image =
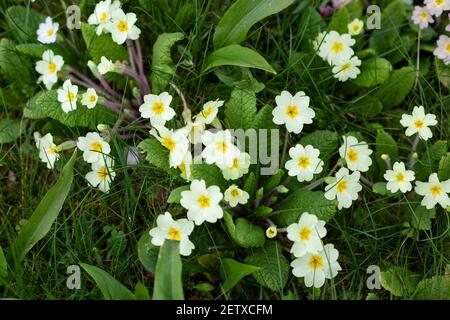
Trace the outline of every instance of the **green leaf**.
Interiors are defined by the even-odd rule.
[[[135,300],[135,295],[127,288],[107,272],[97,267],[84,263],[80,263],[81,267],[92,277],[101,291],[105,300]]]
[[[439,58],[435,58],[436,73],[441,84],[448,89],[450,84],[450,67],[449,65],[445,65],[443,61]]]
[[[388,291],[395,296],[403,297],[407,297],[414,292],[416,285],[418,281],[418,275],[402,267],[392,267],[380,273],[380,282],[383,288]]]
[[[16,38],[21,41],[24,42],[28,40],[33,41],[37,41],[36,31],[38,28],[39,24],[45,21],[45,17],[41,14],[34,10],[21,6],[10,6],[6,11],[5,15],[7,24]]]
[[[304,146],[311,145],[315,148],[319,149],[320,153],[320,159],[329,158],[338,147],[338,137],[337,133],[327,130],[318,130],[302,137],[298,142]]]
[[[254,196],[256,189],[256,177],[254,173],[255,172],[250,172],[244,184],[243,189],[245,191],[252,197]]]
[[[356,79],[352,80],[352,83],[358,86],[363,87],[372,87],[385,82],[389,78],[392,66],[388,60],[381,58],[375,58],[369,60],[363,61],[361,67],[361,72]]]
[[[273,220],[279,225],[284,227],[298,221],[301,215],[305,212],[316,215],[318,219],[328,221],[333,217],[336,212],[336,208],[337,202],[334,200],[330,201],[324,197],[324,193],[320,191],[304,191],[299,189],[294,191],[291,195],[276,208],[272,216]]]
[[[445,155],[447,156],[443,156],[439,162],[438,176],[440,181],[444,181],[445,180],[450,179],[450,154]]]
[[[423,205],[418,205],[411,214],[411,224],[416,228],[420,230],[430,230],[431,228],[431,219],[436,217],[436,212],[434,208],[430,209],[426,209]]]
[[[229,184],[225,180],[221,171],[217,166],[204,163],[200,164],[193,164],[192,169],[192,176],[194,179],[205,180],[207,186],[211,186],[214,185],[218,186],[221,190],[225,190]]]
[[[380,171],[384,173],[386,170],[386,163],[381,157],[384,153],[390,156],[391,164],[398,160],[398,147],[396,141],[392,137],[392,136],[385,131],[381,129],[382,130],[377,130],[376,141],[376,150],[375,155]]]
[[[327,29],[330,31],[335,31],[342,34],[343,33],[348,33],[348,28],[347,26],[350,22],[350,18],[349,13],[346,7],[343,7],[336,11],[335,11],[333,15],[330,23]]]
[[[424,279],[419,282],[417,286],[417,290],[415,294],[414,298],[418,300],[450,300],[450,278],[447,274],[447,276],[435,276],[429,279]]]
[[[210,54],[206,59],[203,66],[202,73],[204,73],[209,70],[221,66],[236,66],[260,69],[270,73],[276,74],[276,72],[266,60],[257,52],[252,49],[238,45],[231,45],[218,49]]]
[[[145,285],[141,282],[138,282],[135,287],[134,295],[136,300],[151,300],[148,290]]]
[[[179,32],[175,33],[166,33],[159,35],[156,41],[153,46],[152,67],[151,81],[152,83],[152,90],[157,94],[161,93],[167,86],[170,80],[175,73],[174,64],[171,57],[171,48],[175,43],[184,39],[184,35]]]
[[[389,192],[387,189],[386,184],[385,182],[376,182],[372,187],[372,191],[377,194],[379,194],[383,196],[385,196],[390,193]]]
[[[282,179],[285,173],[286,172],[282,169],[278,169],[278,170],[275,174],[270,177],[264,185],[264,192],[269,192],[275,188],[280,185]]]
[[[179,175],[179,171],[174,168],[170,168],[169,161],[169,150],[164,147],[157,139],[153,138],[148,138],[150,139],[146,139],[139,143],[138,147],[146,153],[146,160],[151,164],[158,168],[163,170],[174,177]]]
[[[282,291],[284,287],[285,287],[289,277],[289,263],[282,253],[282,247],[279,242],[271,240],[272,241],[267,241],[264,247],[256,250],[243,261],[247,264],[253,265],[260,268],[260,269],[252,273],[252,275],[259,284],[272,290],[273,291]]]
[[[224,214],[224,220],[227,227],[229,233],[233,240],[240,246],[244,248],[249,248],[260,247],[264,245],[265,240],[265,236],[264,232],[262,228],[249,222],[246,218],[237,218],[234,222],[230,214],[225,211]]]
[[[182,279],[182,264],[179,252],[179,241],[165,240],[162,246],[161,246],[156,267],[153,297],[154,300],[183,300],[184,298]]]
[[[137,245],[137,249],[138,257],[141,262],[146,270],[150,272],[154,273],[156,269],[156,265],[160,248],[155,246],[151,243],[151,237],[149,234],[149,230],[147,230],[140,238]]]
[[[382,110],[383,109],[383,105],[380,100],[374,97],[370,96],[366,96],[354,103],[352,107],[351,106],[351,111],[355,112],[362,116],[363,118],[368,119],[374,117],[379,114]]]
[[[0,247],[0,285],[6,285],[7,281],[8,273],[8,266],[2,247]]]
[[[54,119],[69,127],[88,127],[94,130],[99,123],[108,124],[114,124],[117,119],[117,115],[113,112],[98,104],[94,109],[89,109],[78,102],[76,110],[66,113],[62,110],[60,102],[57,99],[57,90],[51,90],[49,91],[44,91],[39,93],[29,101],[28,106],[24,111],[24,116],[33,119],[39,119],[47,117]]]
[[[231,129],[241,129],[246,130],[253,127],[254,119],[257,112],[256,105],[256,97],[254,92],[236,89],[232,91],[230,99],[225,105],[225,120],[228,125],[227,127]]]
[[[222,286],[223,291],[226,292],[233,288],[240,280],[246,276],[251,274],[259,269],[258,267],[252,265],[244,264],[233,259],[229,258],[222,259],[222,269],[221,267],[222,278],[225,280]]]
[[[0,144],[14,142],[21,134],[21,124],[20,120],[16,119],[4,119],[0,120]]]
[[[185,185],[177,188],[173,190],[172,191],[169,196],[167,200],[167,203],[180,203],[181,199],[181,194],[183,191],[190,190],[190,186],[189,185]]]
[[[246,38],[248,32],[253,25],[267,17],[281,11],[293,3],[296,0],[237,0],[225,13],[216,28],[214,35],[213,41],[215,48],[220,48],[228,45],[242,43]]]
[[[86,24],[87,23],[81,23],[81,30],[83,38],[86,44],[87,51],[92,60],[97,64],[100,63],[101,57],[104,56],[114,62],[121,60],[128,60],[128,54],[124,46],[122,46],[114,42],[110,34],[101,34],[99,37],[96,33],[96,29],[95,26]]]
[[[448,149],[448,142],[445,140],[437,140],[430,148],[430,156],[433,161],[440,161],[441,158],[447,153]]]
[[[49,190],[41,201],[24,227],[20,231],[17,237],[11,246],[10,250],[11,258],[10,262],[17,264],[21,262],[28,251],[30,251],[35,244],[46,236],[61,210],[67,196],[70,190],[73,178],[73,170],[76,159],[76,150],[69,161],[64,167],[59,177],[54,185]]]
[[[414,68],[410,67],[404,67],[397,70],[393,70],[389,78],[376,92],[376,96],[381,102],[385,108],[390,108],[398,105],[403,102],[409,93],[412,89],[415,81],[415,73]]]
[[[20,84],[21,88],[25,84],[34,84],[34,77],[32,71],[34,68],[30,61],[27,57],[17,54],[15,50],[15,45],[13,41],[6,39],[2,39],[0,42],[0,74],[7,80],[12,83]]]
[[[269,105],[265,105],[259,110],[254,119],[253,124],[253,128],[257,130],[260,129],[265,129],[269,130],[272,129],[276,129],[277,127],[273,122],[273,117],[272,112],[273,108]]]
[[[41,59],[43,54],[45,51],[50,49],[57,55],[65,56],[63,52],[60,48],[55,45],[51,44],[30,43],[26,43],[24,44],[18,44],[15,48],[17,52],[21,53],[34,58],[38,58]]]

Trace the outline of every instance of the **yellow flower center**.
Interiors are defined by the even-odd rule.
[[[214,108],[212,106],[208,106],[205,111],[202,112],[203,117],[206,118],[214,111]]]
[[[417,120],[414,122],[414,126],[418,129],[420,129],[424,127],[424,121],[419,119],[420,120]]]
[[[347,153],[347,157],[349,161],[353,162],[358,160],[358,153],[354,150],[351,148],[350,148]]]
[[[127,21],[124,20],[120,20],[118,24],[117,25],[117,29],[121,32],[127,32],[129,29]]]
[[[101,145],[100,141],[96,141],[91,144],[91,150],[98,152],[103,152],[102,143]]]
[[[436,0],[434,1],[436,5],[440,6],[444,4],[444,0]]]
[[[228,148],[228,144],[224,141],[219,141],[221,142],[217,142],[216,147],[218,151],[222,153],[226,153],[226,152]]]
[[[324,265],[322,256],[316,255],[312,255],[308,262],[308,263],[313,270],[316,270],[323,267]]]
[[[171,151],[175,148],[176,144],[176,142],[170,137],[165,137],[162,141],[162,145],[166,147],[169,151]]]
[[[201,195],[197,200],[197,201],[201,208],[209,208],[211,204],[211,199],[210,197],[205,195]]]
[[[54,146],[50,146],[49,145],[48,150],[51,155],[55,155],[58,151],[57,148],[53,147]]]
[[[405,179],[405,177],[403,173],[402,172],[398,172],[396,175],[395,180],[398,182],[403,182]]]
[[[176,241],[180,241],[181,235],[181,233],[179,229],[172,227],[168,230],[167,234],[171,239]]]
[[[105,181],[108,177],[108,169],[105,167],[101,167],[98,171],[98,177],[101,181]]]
[[[450,52],[450,44],[449,42],[446,46],[446,50],[449,54]]]
[[[105,22],[108,16],[107,12],[103,11],[101,14],[100,19],[101,22]]]
[[[89,95],[89,101],[92,103],[96,102],[96,96],[95,95],[91,95],[90,97]]]
[[[331,46],[331,51],[335,53],[335,54],[339,53],[344,50],[343,49],[344,47],[342,42],[338,41],[334,42]]]
[[[359,32],[360,28],[361,29],[360,25],[356,24],[354,24],[352,28],[353,31],[355,32]]]
[[[55,29],[51,28],[47,30],[47,34],[49,38],[50,37],[54,34],[54,30]]]
[[[76,97],[76,95],[71,91],[69,91],[67,95],[67,100],[70,102],[74,102]]]
[[[56,64],[52,62],[53,63],[49,63],[48,68],[49,72],[53,74],[54,73],[55,73],[57,68]]]
[[[182,162],[179,166],[179,168],[182,173],[182,174],[186,176],[186,166],[184,162]]]
[[[437,196],[441,194],[442,192],[442,187],[439,185],[435,185],[430,188],[430,191],[433,196]]]
[[[299,114],[299,111],[297,105],[288,105],[286,112],[286,115],[292,119],[296,118]]]
[[[305,170],[306,169],[311,165],[311,163],[310,158],[306,157],[300,157],[298,160],[298,166]]]
[[[234,189],[232,189],[230,193],[232,197],[238,197],[239,195],[239,189],[238,191],[235,187]]]
[[[427,13],[423,11],[424,12],[420,13],[420,18],[423,20],[427,20],[428,18],[428,14]]]
[[[233,160],[233,165],[232,163],[231,169],[237,170],[239,166],[238,159],[236,156]]]
[[[155,102],[152,107],[152,110],[155,114],[160,115],[164,112],[165,108],[164,109],[164,104],[161,102]]]
[[[348,63],[344,64],[341,68],[342,71],[348,71],[351,67],[352,66]]]
[[[342,193],[348,189],[347,181],[345,180],[343,180],[339,182],[337,186],[337,191],[340,193]]]
[[[310,228],[305,227],[303,228],[299,231],[299,236],[301,240],[310,240],[310,236],[312,232]]]

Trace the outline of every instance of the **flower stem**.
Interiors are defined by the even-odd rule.
[[[189,107],[185,98],[181,90],[172,82],[170,82],[170,86],[175,90],[180,97],[182,101],[183,105],[183,110],[189,110]]]
[[[418,85],[420,73],[420,51],[421,33],[421,29],[419,28],[417,45],[417,49],[416,66],[416,77],[413,90],[415,91]]]

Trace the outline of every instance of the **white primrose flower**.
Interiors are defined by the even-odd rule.
[[[344,82],[348,80],[349,79],[355,79],[360,73],[360,69],[358,68],[361,64],[361,60],[358,57],[354,56],[348,60],[341,60],[334,65],[332,69],[335,79],[336,77],[339,81]]]
[[[411,182],[415,180],[415,175],[414,171],[410,170],[406,170],[404,162],[395,162],[393,166],[393,170],[387,170],[384,176],[384,180],[388,181],[386,185],[387,189],[393,193],[394,193],[400,190],[403,193],[405,193],[412,190],[412,186]]]
[[[328,184],[325,188],[325,193],[324,195],[326,199],[331,200],[337,199],[338,203],[338,209],[348,208],[352,205],[352,201],[357,200],[358,196],[358,192],[362,191],[362,187],[359,182],[360,178],[360,171],[355,171],[350,175],[348,168],[341,168],[336,174],[333,182]]]
[[[295,257],[301,257],[308,253],[317,254],[323,247],[321,239],[326,235],[325,221],[319,220],[315,215],[304,212],[301,216],[298,223],[293,223],[287,227],[287,235],[288,239],[294,242],[294,243],[290,251]]]
[[[224,130],[222,131],[218,131],[215,133],[208,131],[204,133],[201,140],[205,147],[201,154],[202,156],[208,164],[215,164],[221,168],[226,167],[232,166],[234,163],[234,159],[240,155],[240,152],[237,146],[232,143],[233,139],[231,134],[229,130]]]
[[[426,141],[427,140],[432,137],[432,132],[429,126],[433,126],[437,125],[436,115],[430,113],[426,114],[423,106],[415,106],[413,110],[412,115],[407,114],[403,114],[400,123],[402,126],[407,128],[405,132],[406,136],[411,136],[418,132],[420,138]]]
[[[325,37],[324,41],[320,47],[319,54],[322,57],[331,65],[338,63],[343,60],[349,60],[354,54],[354,50],[350,47],[355,44],[355,40],[351,38],[351,35],[347,34],[343,34],[341,35],[335,31],[330,31]]]
[[[298,143],[295,147],[290,148],[289,154],[292,159],[286,162],[285,167],[288,171],[288,176],[297,176],[298,182],[308,181],[312,181],[314,174],[322,173],[323,167],[323,161],[319,158],[320,152],[319,150],[310,145],[305,146],[305,147]]]
[[[348,33],[351,35],[358,35],[363,31],[364,23],[362,20],[355,18],[354,20],[350,22],[347,26],[348,30]]]
[[[206,124],[211,124],[216,117],[218,113],[220,107],[224,105],[224,101],[218,100],[218,99],[214,101],[209,101],[205,103],[202,110],[197,116],[197,118],[199,117],[203,118],[203,122]]]
[[[61,88],[57,90],[58,96],[58,100],[61,104],[61,107],[64,112],[67,113],[71,111],[76,110],[77,106],[77,100],[78,86],[72,84],[70,80],[66,80],[63,84],[62,88]]]
[[[113,159],[109,157],[105,157],[100,159],[100,160],[91,164],[92,171],[86,174],[86,180],[94,187],[98,187],[100,191],[107,193],[110,189],[110,183],[115,179],[116,174],[113,168],[114,167],[114,163]]]
[[[420,195],[424,197],[420,205],[427,207],[425,208],[429,209],[433,208],[438,202],[445,210],[450,204],[450,199],[447,193],[450,193],[450,179],[440,182],[437,173],[432,173],[429,177],[428,182],[424,182],[416,181],[415,192]]]
[[[440,35],[437,41],[437,46],[433,53],[434,55],[443,61],[445,65],[449,65],[450,63],[450,38],[446,35]],[[450,24],[446,26],[449,28]]]
[[[77,146],[83,153],[83,158],[86,162],[91,163],[95,163],[101,161],[105,156],[109,154],[111,150],[110,146],[98,133],[94,132],[88,132],[85,137],[79,137],[77,142]]]
[[[53,22],[51,17],[47,17],[44,23],[39,24],[39,27],[36,33],[37,33],[37,40],[42,43],[47,44],[48,44],[56,42],[58,27],[59,29],[59,24],[57,23],[53,23]]]
[[[231,166],[227,166],[221,167],[222,172],[223,176],[226,180],[235,180],[239,178],[248,173],[250,164],[251,164],[251,159],[249,154],[245,152],[241,152],[238,156],[234,157],[233,162]]]
[[[315,111],[311,108],[309,108],[310,98],[302,91],[298,92],[293,96],[287,91],[282,91],[280,95],[275,98],[277,106],[272,110],[273,122],[278,125],[285,124],[288,132],[292,132],[296,134],[300,133],[302,131],[304,124],[312,124],[312,120],[315,116]]]
[[[42,54],[42,59],[36,63],[35,70],[41,75],[38,80],[38,83],[43,82],[47,90],[51,90],[54,84],[56,84],[58,80],[58,73],[61,69],[64,64],[63,56],[55,55],[52,50],[47,50]]]
[[[189,181],[191,180],[192,172],[192,166],[193,160],[192,155],[190,151],[187,151],[184,156],[179,166],[177,167],[179,168],[181,172],[180,176],[186,180]]]
[[[424,3],[431,14],[436,15],[434,16],[439,17],[443,12],[444,11],[450,10],[450,0],[425,0]]]
[[[41,137],[39,133],[35,131],[34,135],[36,146],[39,150],[39,157],[41,161],[47,164],[47,168],[50,169],[54,168],[54,164],[56,160],[59,160],[59,156],[58,152],[60,151],[60,147],[55,145],[53,142],[53,137],[51,133],[47,133],[45,136]]]
[[[187,138],[188,131],[184,128],[175,130],[171,129],[170,130],[163,126],[156,125],[150,132],[156,139],[160,141],[163,146],[169,150],[169,163],[170,167],[178,167],[182,164],[186,154],[189,148],[189,141]]]
[[[426,7],[415,6],[413,13],[411,18],[414,23],[420,27],[420,29],[424,29],[424,28],[428,27],[429,23],[433,23],[435,21],[434,20],[431,13]]]
[[[219,187],[215,186],[211,186],[207,188],[204,180],[192,180],[189,190],[181,192],[181,199],[180,203],[184,208],[188,210],[187,215],[188,219],[194,221],[195,225],[200,225],[205,221],[214,223],[219,219],[223,217],[223,211],[219,204],[223,197],[222,193],[220,191]]]
[[[363,141],[359,142],[355,137],[351,136],[343,136],[344,141],[343,145],[339,149],[339,155],[345,159],[348,168],[353,171],[357,171],[364,172],[368,171],[372,163],[370,156],[373,152],[370,148],[369,150],[367,143]]]
[[[240,204],[245,204],[247,203],[249,198],[249,194],[245,191],[241,189],[240,189],[237,185],[233,184],[224,192],[224,200],[228,202],[232,208]]]
[[[127,39],[136,40],[139,38],[141,31],[135,24],[137,20],[136,13],[129,13],[125,14],[120,8],[112,13],[112,21],[108,22],[106,26],[107,30],[111,33],[113,41],[114,41],[118,44],[123,44]]]
[[[82,98],[81,103],[89,109],[91,109],[95,107],[97,103],[98,99],[98,96],[94,88],[88,88],[86,92],[82,95]]]
[[[192,232],[194,228],[194,223],[185,218],[174,220],[169,212],[166,211],[164,215],[159,215],[157,219],[157,226],[149,231],[150,236],[152,237],[151,241],[153,245],[158,246],[162,246],[165,240],[172,240],[180,242],[179,247],[179,253],[185,256],[189,256],[195,247],[193,243],[189,240],[189,236]]]
[[[115,65],[112,61],[112,60],[107,59],[104,55],[103,57],[102,55],[100,63],[97,65],[97,69],[98,71],[101,75],[105,75],[107,73],[111,72],[115,70]]]
[[[139,110],[142,118],[149,118],[153,126],[157,125],[164,126],[166,122],[170,120],[174,117],[176,113],[170,106],[172,100],[172,96],[167,92],[163,92],[159,95],[149,94],[144,96],[144,103],[140,106]]]
[[[342,269],[337,260],[339,256],[339,252],[335,249],[333,244],[326,244],[323,249],[316,254],[307,253],[305,256],[296,259],[291,262],[292,271],[295,277],[304,277],[305,286],[318,288],[322,287],[325,282],[325,279],[333,279]]]
[[[104,30],[108,23],[110,23],[112,18],[113,14],[115,14],[118,9],[119,11],[121,6],[120,1],[115,1],[111,4],[111,0],[104,0],[106,1],[101,1],[95,6],[94,13],[89,16],[88,20],[88,24],[93,25],[97,25],[96,32],[99,36]]]

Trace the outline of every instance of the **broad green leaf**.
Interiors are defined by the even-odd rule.
[[[39,24],[45,21],[45,16],[44,16],[35,10],[21,6],[10,6],[6,11],[5,15],[6,21],[10,29],[16,38],[21,41],[37,41],[36,31],[38,28]]]
[[[264,245],[265,240],[265,236],[264,232],[261,227],[253,224],[244,218],[238,218],[234,221],[229,213],[225,211],[224,214],[224,220],[227,227],[229,233],[233,240],[240,246],[244,248],[249,248],[260,247]]]
[[[420,230],[430,230],[431,228],[431,219],[435,218],[436,214],[435,210],[434,208],[430,209],[426,209],[423,205],[418,205],[411,214],[411,224],[416,228]]]
[[[4,285],[7,283],[8,271],[8,264],[3,251],[1,246],[0,249],[0,285]]]
[[[336,207],[337,203],[335,200],[331,201],[325,198],[323,192],[319,191],[304,191],[299,189],[295,191],[277,207],[276,207],[272,216],[273,220],[279,225],[284,227],[298,221],[301,215],[305,212],[316,215],[321,220],[328,221],[333,217],[336,212]]]
[[[352,83],[358,86],[363,87],[372,87],[385,82],[389,78],[392,66],[388,60],[381,58],[373,58],[375,59],[366,60],[362,62],[361,68],[361,72],[356,79],[352,80]]]
[[[200,164],[193,164],[192,169],[192,178],[200,180],[205,180],[207,186],[217,185],[223,192],[227,188],[228,184],[225,180],[221,171],[216,165],[212,165],[204,163]]]
[[[333,15],[330,23],[327,29],[330,31],[335,31],[342,34],[343,33],[348,33],[348,28],[347,26],[350,22],[350,18],[349,13],[346,7],[343,7],[336,11],[335,11]]]
[[[94,130],[99,123],[108,124],[114,124],[117,119],[117,114],[106,108],[98,104],[94,109],[89,109],[78,102],[76,110],[66,113],[62,110],[60,102],[57,99],[57,90],[51,90],[49,91],[44,91],[39,93],[29,101],[27,108],[24,111],[24,116],[33,119],[39,119],[47,117],[54,119],[69,127],[88,127]]]
[[[59,177],[54,185],[49,190],[41,201],[24,227],[20,231],[17,237],[11,246],[10,250],[11,258],[10,262],[17,264],[21,262],[25,256],[37,242],[44,238],[57,218],[62,208],[71,186],[73,178],[73,171],[77,153],[75,151],[69,161],[62,170]]]
[[[156,269],[156,265],[160,248],[155,246],[151,243],[151,237],[149,234],[149,230],[147,230],[141,237],[138,242],[137,247],[138,257],[141,262],[146,270],[150,272],[154,273]]]
[[[138,282],[135,287],[134,294],[136,300],[151,300],[148,290],[145,285],[141,282]]]
[[[437,75],[440,82],[444,87],[449,88],[450,82],[450,67],[449,65],[445,65],[443,61],[439,58],[435,58],[436,72]]]
[[[376,182],[378,183],[374,183],[374,185],[372,187],[372,191],[377,194],[379,194],[383,196],[385,196],[390,192],[387,190],[386,183],[384,182]]]
[[[437,140],[430,148],[430,156],[433,161],[440,161],[441,158],[447,153],[448,149],[448,141],[446,140]]]
[[[169,196],[167,200],[167,203],[180,203],[181,199],[181,194],[182,192],[190,189],[190,187],[189,185],[185,185],[177,188],[173,190],[172,191]]]
[[[150,139],[146,139],[139,143],[138,147],[146,153],[146,160],[151,164],[158,168],[163,170],[173,176],[179,176],[180,173],[181,172],[174,168],[170,168],[169,161],[169,152],[157,139],[153,138],[148,138]]]
[[[258,267],[242,263],[230,258],[226,258],[222,260],[222,269],[221,267],[222,274],[222,278],[225,280],[222,286],[223,291],[226,292],[233,288],[240,280],[246,276],[251,274],[259,269]]]
[[[81,30],[84,40],[86,44],[87,51],[92,60],[97,64],[100,62],[102,55],[114,62],[120,60],[128,60],[128,55],[127,51],[124,46],[119,45],[113,41],[111,35],[104,33],[99,36],[96,34],[96,30],[95,26],[86,24],[87,23],[81,23]]]
[[[450,300],[450,278],[447,274],[447,276],[435,276],[429,279],[424,279],[419,282],[417,286],[416,292],[414,298],[418,300]]]
[[[298,142],[304,146],[308,145],[312,145],[314,148],[319,149],[320,153],[320,159],[329,159],[338,146],[338,137],[337,133],[327,130],[318,130],[306,135],[302,137]]]
[[[0,144],[13,142],[20,136],[21,132],[21,124],[20,120],[16,119],[3,119],[1,120],[0,121]]]
[[[225,105],[225,120],[228,124],[228,128],[233,129],[241,129],[246,130],[253,127],[255,116],[257,112],[256,103],[256,97],[254,92],[236,89],[232,91],[230,99]]]
[[[377,130],[376,141],[376,150],[375,155],[380,171],[384,173],[386,170],[386,162],[380,157],[384,154],[389,155],[392,164],[398,160],[398,147],[396,141],[392,137],[392,136],[385,131],[381,129],[382,130]]]
[[[241,43],[246,39],[249,29],[255,24],[268,16],[275,14],[292,4],[296,0],[237,0],[225,13],[217,26],[214,35],[213,42],[215,48],[220,48],[228,45]]]
[[[383,107],[383,105],[380,100],[374,97],[368,95],[354,103],[352,107],[351,106],[351,111],[357,113],[366,119],[369,119],[377,115],[382,111]]]
[[[236,66],[260,69],[266,71],[270,73],[276,74],[276,72],[268,62],[257,52],[252,49],[238,45],[231,45],[218,49],[212,53],[206,58],[202,71],[203,73],[211,69],[221,66]]]
[[[272,112],[273,108],[269,105],[265,105],[259,110],[254,119],[253,124],[253,128],[257,130],[260,129],[266,129],[268,130],[277,128],[277,127],[273,122],[273,117]]]
[[[264,190],[265,192],[269,192],[278,186],[279,186],[285,173],[286,172],[282,169],[278,169],[278,170],[275,174],[270,177],[264,185]]]
[[[33,72],[34,68],[30,60],[26,57],[18,54],[15,50],[15,45],[13,41],[3,38],[0,42],[0,74],[7,80],[12,83],[16,83],[21,87],[25,84],[33,84],[34,78]]]
[[[445,155],[447,156],[443,156],[439,162],[438,176],[440,181],[444,181],[445,180],[450,179],[450,154]]]
[[[51,49],[55,54],[59,55],[64,56],[64,54],[60,48],[55,45],[51,44],[31,43],[25,43],[23,44],[19,44],[15,47],[17,51],[28,56],[35,58],[41,59],[44,52],[47,50]]]
[[[279,242],[271,240],[266,242],[265,246],[256,250],[243,261],[247,264],[253,265],[260,268],[260,269],[252,273],[252,275],[259,284],[272,290],[273,291],[282,291],[284,287],[285,287],[289,277],[289,263],[282,253],[282,246]]]
[[[135,295],[127,288],[107,272],[95,266],[83,263],[80,263],[81,267],[92,277],[97,285],[101,291],[105,300],[135,300]]]
[[[152,89],[156,95],[163,91],[167,86],[170,80],[175,73],[174,64],[171,57],[171,48],[175,43],[184,39],[184,35],[179,32],[175,33],[166,33],[159,35],[156,41],[153,46],[152,67],[152,73],[151,75]]]
[[[418,275],[402,267],[392,267],[380,273],[380,282],[383,288],[388,291],[395,296],[402,297],[409,297],[410,294],[414,292],[417,283],[419,279]]]
[[[382,105],[386,108],[390,108],[398,105],[403,102],[409,93],[412,89],[415,81],[415,73],[414,68],[410,67],[404,67],[397,70],[393,70],[389,78],[376,92],[376,97],[381,101]]]
[[[251,196],[249,197],[253,197],[255,192],[256,192],[256,177],[254,173],[255,172],[250,172],[244,184],[243,189],[245,191]]]
[[[162,246],[161,246],[156,267],[153,297],[154,300],[183,300],[184,298],[182,278],[182,264],[179,252],[179,241],[166,240]]]

